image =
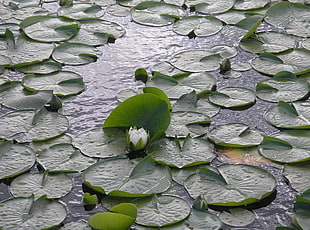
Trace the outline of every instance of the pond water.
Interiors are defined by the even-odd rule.
[[[63,70],[71,70],[80,74],[83,78],[86,85],[86,90],[80,94],[67,100],[63,104],[62,112],[70,121],[69,135],[74,136],[96,127],[101,127],[104,121],[115,106],[119,103],[116,98],[118,91],[129,88],[135,89],[143,86],[140,82],[134,82],[133,76],[136,68],[144,68],[150,73],[152,66],[160,62],[168,61],[173,54],[184,50],[207,47],[220,44],[235,45],[238,34],[227,27],[217,34],[209,37],[190,39],[186,36],[180,36],[173,32],[171,26],[157,27],[152,27],[140,25],[131,21],[130,17],[115,17],[106,13],[102,18],[121,24],[126,30],[125,36],[118,39],[113,43],[99,47],[103,54],[96,62],[81,66],[65,66]],[[278,180],[278,185],[276,193],[272,199],[266,201],[268,205],[253,209],[256,219],[253,223],[243,229],[274,229],[278,226],[291,226],[287,213],[292,210],[292,205],[295,199],[296,192],[288,186],[281,174],[280,169],[272,166],[260,165],[270,171]],[[273,133],[277,130],[267,123],[263,117],[264,113],[274,104],[257,99],[256,104],[245,110],[239,111],[223,109],[216,116],[212,117],[211,127],[222,124],[238,122],[261,129],[268,135]],[[104,210],[99,205],[91,211],[85,211],[81,202],[83,195],[81,178],[77,176],[74,180],[74,188],[68,195],[61,199],[68,207],[69,212],[65,223],[82,219],[87,220],[92,214]],[[240,78],[232,79],[226,79],[216,71],[212,73],[217,77],[217,88],[222,88],[228,86],[246,87],[255,90],[255,83],[267,78],[252,69],[243,73]],[[239,54],[231,60],[243,62],[251,60],[255,55],[239,50]],[[0,201],[10,197],[7,186],[1,182],[0,187]],[[182,196],[186,196],[185,190],[177,186],[173,188]],[[264,24],[260,26],[259,30],[271,30],[270,26]],[[2,107],[0,114],[4,114],[9,111]],[[219,158],[212,163],[216,165],[220,163]],[[224,227],[227,229],[238,229],[236,228]],[[21,75],[16,75],[17,79]]]

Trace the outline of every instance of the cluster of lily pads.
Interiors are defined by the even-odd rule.
[[[277,179],[265,168],[248,164],[229,164],[211,165],[218,151],[245,152],[256,159],[263,159],[282,169],[291,186],[299,193],[290,216],[295,229],[309,229],[309,204],[310,116],[309,87],[310,77],[309,2],[243,1],[123,1],[113,2],[94,0],[91,4],[82,2],[60,6],[56,12],[51,12],[41,6],[41,1],[2,0],[0,6],[0,64],[2,72],[0,80],[0,104],[13,110],[0,118],[0,179],[8,184],[13,198],[0,202],[0,229],[43,229],[59,227],[66,217],[67,209],[58,199],[69,193],[72,188],[71,172],[81,174],[83,182],[92,191],[84,194],[84,203],[102,204],[109,212],[95,214],[86,222],[70,222],[59,229],[69,229],[127,229],[134,223],[132,229],[220,229],[225,225],[243,227],[253,222],[256,216],[245,207],[250,204],[261,202],[276,193]],[[225,27],[234,29],[239,47],[224,45],[213,45],[203,49],[187,50],[176,54],[167,61],[153,66],[151,76],[143,69],[137,69],[135,78],[144,82],[146,86],[139,90],[124,90],[118,94],[120,103],[104,122],[103,127],[90,130],[72,138],[66,134],[69,126],[68,119],[59,112],[62,98],[80,93],[84,90],[83,78],[74,72],[60,70],[63,65],[82,65],[95,61],[101,52],[96,48],[124,35],[124,29],[118,24],[100,19],[104,12],[102,6],[107,6],[108,13],[120,16],[129,12],[135,22],[151,26],[171,25],[176,33],[190,37],[209,36],[217,33]],[[244,110],[254,105],[257,99],[267,101],[274,104],[265,114],[265,120],[280,131],[267,136],[262,130],[240,123],[232,123],[210,127],[212,120],[221,110],[234,109]],[[270,77],[256,84],[255,90],[241,87],[229,87],[217,89],[215,73],[227,79],[240,77],[252,69]],[[250,63],[233,62],[240,49],[257,55]],[[139,136],[135,142],[130,131],[143,128],[148,137]],[[267,23],[275,29],[268,32],[254,32],[263,23]],[[23,74],[22,81],[11,80],[10,74],[13,69]],[[173,190],[176,186],[182,188],[187,197],[178,196]],[[223,210],[216,216],[209,206]]]

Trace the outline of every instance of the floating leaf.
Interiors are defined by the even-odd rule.
[[[246,18],[247,17],[246,12],[242,11],[234,10],[232,9],[230,10],[220,14],[215,15],[215,17],[224,22],[227,24],[233,25]]]
[[[4,84],[0,86],[0,104],[4,105],[7,107],[17,109],[40,109],[52,100],[53,92],[49,90],[40,91],[32,92],[25,90],[19,82],[11,82],[9,81]]]
[[[195,36],[200,37],[206,36],[210,36],[217,33],[218,32],[222,29],[222,22],[216,18],[211,16],[187,16],[189,17],[184,17],[173,24],[173,31],[181,35],[186,35],[191,36],[193,32]]]
[[[23,110],[12,112],[0,118],[0,126],[4,128],[0,130],[0,136],[4,137],[7,139],[15,139],[20,142],[24,142],[37,141],[49,139],[57,136],[62,134],[67,131],[68,127],[68,121],[66,117],[61,114],[54,112],[48,112],[44,107],[38,112],[27,110]]]
[[[54,174],[56,175],[50,174],[41,173],[33,174],[29,173],[27,174],[23,174],[14,179],[11,183],[10,188],[11,193],[16,197],[29,197],[34,195],[34,199],[37,199],[44,195],[49,199],[59,198],[64,196],[70,192],[73,186],[72,182],[70,178],[63,174]]]
[[[59,230],[73,230],[71,229],[78,230],[91,230],[91,228],[85,221],[81,220],[78,220],[80,221],[67,223],[65,225],[59,228]]]
[[[196,12],[204,14],[208,14],[208,15],[212,14],[216,14],[220,13],[225,12],[232,8],[235,2],[234,0],[220,1],[213,0],[197,1],[193,0],[189,0],[188,3],[191,7],[194,6]]]
[[[63,7],[58,8],[57,13],[59,15],[75,19],[88,18],[99,18],[104,15],[104,12],[101,6],[95,4],[83,3],[79,3],[77,4],[67,5],[61,6]]]
[[[0,179],[4,179],[6,178],[15,176],[20,174],[28,170],[34,165],[35,161],[35,154],[32,149],[26,146],[22,145],[14,144],[11,142],[2,142],[4,143],[0,143]]]
[[[306,80],[297,78],[295,75],[289,72],[284,71],[276,74],[272,79],[268,79],[257,83],[256,88],[256,93],[259,98],[268,101],[273,102],[277,102],[281,101],[290,102],[296,101],[302,99],[307,96],[310,91],[310,86]]]
[[[80,25],[80,28],[78,33],[75,37],[70,40],[71,43],[82,43],[95,46],[107,44],[110,40],[111,38],[113,42],[113,40],[123,36],[125,33],[125,29],[120,25],[116,23],[100,19],[92,18],[88,18],[86,19],[82,19],[78,21]]]
[[[88,168],[83,174],[83,182],[88,186],[100,192],[111,196],[132,197],[148,196],[154,193],[161,193],[167,190],[170,186],[171,182],[171,178],[169,170],[167,166],[159,165],[150,157],[146,157],[138,163],[137,162],[122,158],[118,159],[111,159],[100,161],[96,164]]]
[[[66,17],[48,16],[34,16],[27,18],[21,22],[20,26],[28,37],[32,38],[34,40],[42,42],[57,42],[64,41],[68,40],[77,34],[79,27],[75,20]]]
[[[267,122],[279,128],[302,129],[309,129],[310,125],[310,116],[309,118],[310,103],[308,102],[294,102],[291,104],[284,102],[280,101],[277,105],[271,108],[267,111],[265,115],[265,120],[266,118]]]
[[[148,148],[148,155],[150,155],[159,163],[165,164],[169,166],[181,168],[196,165],[208,163],[212,161],[215,157],[213,144],[207,140],[202,138],[195,138],[187,137],[184,141],[180,140],[174,140],[164,139],[160,141],[155,143]],[[180,147],[177,142],[181,145]]]
[[[134,203],[137,207],[138,211],[138,215],[136,221],[139,224],[145,226],[157,227],[161,227],[173,224],[179,222],[188,217],[191,211],[190,207],[186,201],[178,197],[165,195],[159,196],[154,196],[150,198],[145,198],[134,201]]]
[[[247,125],[241,124],[235,123],[237,124],[229,124],[221,125],[217,126],[208,133],[208,138],[213,142],[218,145],[230,147],[249,147],[259,145],[263,139],[263,132],[255,128],[251,128]]]
[[[63,64],[72,65],[79,65],[91,63],[96,61],[98,57],[102,54],[101,51],[96,48],[92,46],[80,43],[62,43],[54,49],[52,56],[53,59],[58,62]]]
[[[65,143],[69,143],[69,145],[72,141],[72,139],[69,135],[63,134],[65,135],[58,136],[54,138],[49,139],[44,141],[35,141],[30,143],[30,147],[37,153],[39,153],[53,145],[58,144]]]
[[[257,28],[261,23],[264,18],[263,16],[259,15],[252,15],[248,16],[244,19],[235,24],[235,26],[240,28],[244,30],[245,30],[244,34],[242,38],[243,39],[249,38],[255,31]]]
[[[28,73],[43,74],[48,74],[50,73],[59,71],[61,68],[61,64],[56,62],[52,60],[48,60],[30,65],[24,66],[17,68],[18,70],[24,73]]]
[[[235,208],[227,211],[223,211],[219,216],[220,220],[224,223],[228,225],[233,226],[240,227],[245,226],[252,223],[255,219],[255,218],[254,214],[250,211],[246,209],[240,208]]]
[[[300,193],[301,193],[305,192],[309,187],[310,189],[310,183],[309,179],[310,173],[310,169],[309,165],[299,166],[285,165],[283,171],[283,176],[284,176],[289,180],[290,184],[294,189]]]
[[[246,10],[259,8],[263,7],[269,3],[271,1],[269,0],[252,0],[240,1],[236,0],[234,5],[234,9],[242,10]]]
[[[1,212],[0,227],[2,229],[6,229],[23,230],[27,229],[38,230],[51,228],[56,227],[61,224],[66,217],[67,211],[64,205],[56,201],[51,200],[41,199],[35,201],[31,198],[17,198],[13,199],[6,200],[0,203],[0,214]]]
[[[109,129],[95,128],[97,129],[92,129],[81,134],[73,139],[73,145],[81,150],[82,153],[90,157],[98,157],[102,158],[116,156],[121,155],[126,153],[127,142],[125,137],[125,133],[117,129]]]
[[[294,209],[292,214],[290,214],[290,217],[292,221],[293,225],[294,225],[299,228],[297,229],[302,229],[304,230],[309,229],[310,219],[310,214],[309,216],[310,210],[310,189],[308,189],[299,196],[296,197],[296,201],[294,205]]]
[[[202,194],[210,205],[227,206],[238,206],[257,202],[274,192],[277,182],[273,175],[266,170],[262,168],[254,166],[238,164],[236,165],[224,164],[218,167],[218,173],[202,167],[199,172],[188,177],[185,183],[185,187],[193,198],[196,198]]]
[[[214,92],[212,92],[209,96],[209,101],[214,104],[225,108],[232,108],[239,107],[248,106],[255,103],[256,96],[254,92],[254,91],[251,90],[246,88],[236,87],[227,87]]]
[[[54,145],[43,151],[37,156],[37,160],[42,166],[44,168],[50,172],[80,172],[84,170],[91,165],[97,162],[97,160],[83,155],[79,150],[74,148],[71,144],[64,143],[62,144],[58,144]]]
[[[112,15],[115,16],[121,17],[125,17],[130,15],[130,8],[128,7],[122,6],[118,4],[113,4],[115,5],[111,5],[107,8],[107,12]]]
[[[271,54],[263,53],[258,57],[252,60],[252,65],[254,69],[264,74],[270,75],[274,75],[282,71],[286,71],[291,72],[297,75],[309,72],[310,66],[310,51],[305,49],[293,49],[288,51],[277,54]]]
[[[180,7],[176,5],[164,3],[164,2],[149,1],[145,1],[145,2],[140,3],[135,6],[131,8],[131,13],[132,19],[136,22],[144,25],[155,26],[162,26],[170,24],[172,24],[176,19],[177,18],[185,16],[185,10]]]
[[[46,90],[51,90],[54,95],[61,96],[65,96],[74,95],[79,93],[84,90],[84,85],[83,78],[79,74],[69,71],[60,71],[55,73],[45,74],[28,74],[24,76],[22,83],[25,88],[31,91]]]
[[[268,9],[266,13],[265,20],[268,23],[274,26],[280,27],[285,29],[288,34],[291,34],[304,37],[310,37],[310,28],[308,27],[309,19],[309,14],[310,10],[309,6],[302,4],[298,3],[282,2],[282,1],[275,4]]]

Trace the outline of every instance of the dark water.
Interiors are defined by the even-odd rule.
[[[118,103],[116,96],[120,90],[130,88],[134,89],[143,85],[133,80],[134,71],[138,68],[146,68],[150,74],[151,67],[156,63],[169,60],[174,54],[185,50],[203,48],[221,44],[237,46],[236,42],[239,35],[229,27],[225,28],[219,33],[211,37],[191,39],[185,36],[181,36],[174,33],[171,26],[159,27],[150,27],[137,24],[131,21],[130,17],[115,17],[107,14],[102,18],[121,24],[126,30],[125,36],[118,39],[113,43],[99,47],[103,54],[95,63],[81,66],[65,66],[64,70],[72,70],[83,76],[87,88],[84,92],[64,102],[62,111],[68,118],[70,122],[70,129],[68,133],[73,137],[83,132],[96,127],[100,127],[111,111]],[[257,218],[254,223],[243,229],[274,229],[278,226],[291,226],[287,214],[292,208],[296,193],[287,185],[281,175],[281,170],[271,166],[264,166],[276,176],[279,182],[276,195],[273,200],[269,201],[268,206],[252,210]],[[221,124],[237,122],[246,124],[252,127],[257,127],[262,130],[268,135],[277,131],[264,120],[263,116],[266,110],[274,104],[258,100],[255,105],[246,110],[241,111],[221,110],[219,114],[212,118],[212,126]],[[68,207],[68,216],[65,223],[82,219],[87,220],[93,213],[104,210],[98,205],[93,211],[85,211],[81,202],[83,195],[81,178],[77,176],[74,180],[74,188],[67,196],[61,199]],[[217,71],[213,73],[217,78],[217,88],[222,88],[228,86],[240,86],[255,89],[255,83],[266,78],[252,69],[243,73],[241,77],[236,79],[224,79]],[[249,61],[255,56],[239,49],[239,55],[230,61]],[[0,201],[10,197],[6,186],[2,183],[0,187]],[[175,187],[178,193],[184,195],[182,188]],[[259,30],[271,29],[266,25],[262,25]],[[1,108],[0,114],[5,114],[8,110]]]

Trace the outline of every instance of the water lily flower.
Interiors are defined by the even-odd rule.
[[[130,128],[127,132],[127,142],[129,145],[130,150],[135,151],[144,149],[148,141],[149,137],[149,133],[144,130],[144,128],[137,129],[136,127],[130,127]]]

